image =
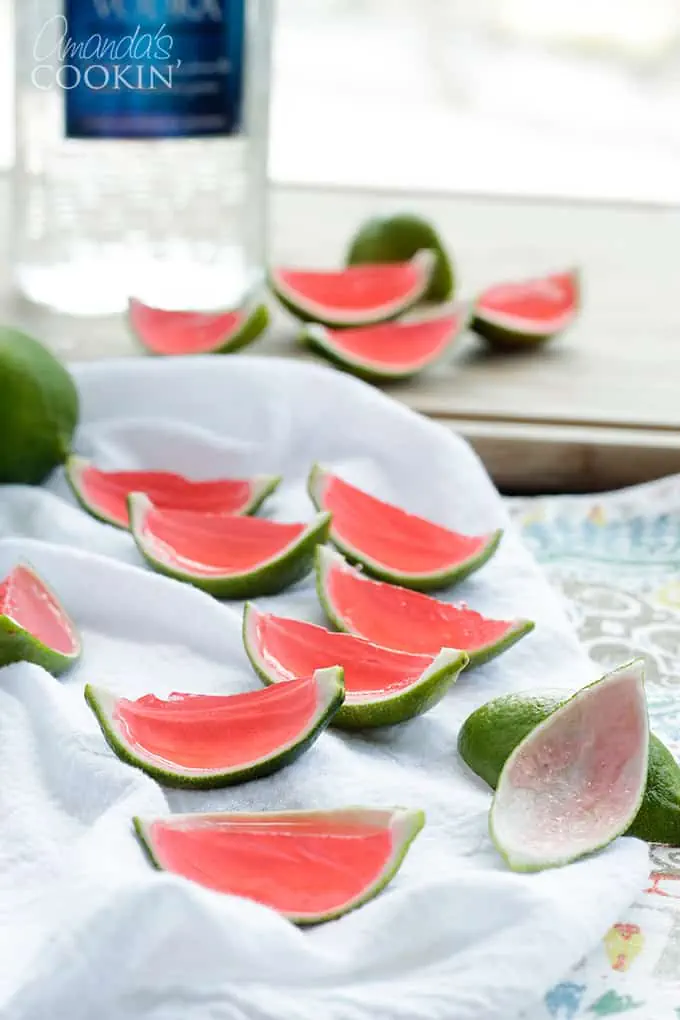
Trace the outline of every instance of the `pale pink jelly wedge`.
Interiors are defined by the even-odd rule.
[[[642,661],[637,660],[618,669],[577,693],[528,734],[509,756],[499,779],[490,815],[490,831],[495,844],[513,871],[530,871],[563,865],[604,847],[629,828],[639,809],[646,785],[649,748],[649,729]]]

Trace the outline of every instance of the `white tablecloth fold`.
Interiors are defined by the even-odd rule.
[[[100,524],[79,509],[58,475],[46,489],[0,488],[0,572],[4,575],[19,558],[28,559],[60,595],[84,634],[83,662],[65,679],[56,680],[38,668],[20,663],[0,672],[0,1012],[6,1020],[207,1020],[509,1020],[534,1002],[594,944],[645,882],[648,856],[644,844],[625,838],[600,855],[563,869],[527,877],[509,873],[492,847],[486,830],[490,792],[463,767],[456,754],[457,727],[473,707],[502,692],[540,687],[574,689],[594,675],[542,573],[510,530],[493,562],[450,594],[489,614],[530,616],[537,630],[499,660],[463,676],[444,701],[425,717],[388,731],[351,735],[330,731],[296,764],[266,780],[214,793],[167,792],[111,755],[81,694],[87,680],[131,696],[180,690],[223,692],[258,688],[240,643],[240,605],[224,604],[146,570],[128,534]],[[317,459],[375,493],[452,527],[475,532],[508,524],[501,501],[476,457],[462,441],[359,382],[315,365],[241,356],[232,358],[102,363],[75,367],[84,409],[77,448],[104,467],[141,466],[181,470],[195,477],[280,472],[286,480],[267,508],[280,519],[308,519],[313,511],[304,488],[309,465]],[[318,808],[355,804],[421,806],[428,820],[394,883],[380,898],[341,920],[304,933],[255,903],[212,893],[149,867],[132,833],[130,816],[192,810]],[[261,605],[322,622],[311,579]]]

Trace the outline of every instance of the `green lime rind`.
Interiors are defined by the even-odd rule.
[[[250,345],[264,333],[270,322],[270,313],[267,304],[260,303],[253,308],[249,315],[239,328],[217,348],[212,352],[218,354],[227,354],[236,352]]]
[[[504,321],[501,312],[496,315],[481,310],[478,303],[475,303],[469,328],[492,346],[502,350],[519,350],[541,345],[561,334],[571,325],[581,310],[581,275],[579,270],[575,268],[570,271],[577,297],[572,310],[568,315],[562,317],[554,327],[547,331],[541,328],[531,328],[527,322],[524,328],[515,327]]]
[[[469,659],[466,653],[456,649],[445,648],[440,651],[430,666],[415,683],[399,695],[366,703],[345,703],[333,721],[335,727],[347,730],[360,730],[398,725],[426,713],[443,699],[468,664]]]
[[[151,503],[143,493],[131,493],[128,499],[131,533],[143,558],[156,571],[174,579],[190,584],[215,597],[227,599],[244,599],[276,594],[289,587],[311,572],[314,565],[314,553],[317,545],[327,540],[332,516],[327,513],[320,513],[311,521],[298,539],[291,543],[278,555],[264,562],[256,569],[243,573],[206,577],[177,569],[170,566],[154,554],[152,543],[147,540],[143,533],[143,523]]]
[[[331,522],[330,540],[352,564],[360,564],[370,577],[416,591],[427,592],[439,590],[460,582],[478,570],[490,560],[497,550],[503,535],[503,529],[497,529],[488,536],[485,544],[477,554],[439,571],[433,571],[423,574],[407,574],[396,571],[366,555],[346,541],[339,535]],[[310,472],[307,485],[308,493],[317,510],[324,511],[322,491],[324,480],[328,472],[318,464],[314,464]]]
[[[83,473],[91,464],[88,460],[80,456],[72,454],[67,459],[64,466],[64,475],[70,490],[81,508],[99,521],[117,528],[122,529],[120,523],[99,510],[96,506],[85,498],[80,483],[80,479]]]
[[[4,442],[0,446],[0,484],[40,484],[68,455],[79,415],[79,400],[75,384],[66,368],[34,338],[16,330],[4,327],[0,329],[0,430]]]
[[[351,241],[345,260],[347,265],[406,261],[420,249],[429,249],[435,253],[436,259],[428,288],[423,299],[434,302],[442,302],[452,299],[455,291],[455,273],[452,261],[439,234],[431,224],[419,216],[404,213],[369,220],[361,226]]]
[[[0,614],[0,668],[19,662],[31,663],[41,667],[56,677],[61,675],[73,666],[80,658],[80,651],[71,655],[66,655],[51,648],[25,630],[10,617]]]
[[[565,701],[557,695],[510,694],[496,698],[477,709],[466,719],[459,732],[458,743],[459,754],[468,767],[491,787],[495,789],[504,764],[512,751],[535,727],[543,721]],[[650,739],[647,781],[644,795],[639,811],[626,833],[652,843],[680,847],[680,765],[659,737],[652,733]]]
[[[644,690],[644,670],[642,660],[636,659],[617,668],[584,687],[563,702],[541,722],[513,749],[505,763],[499,777],[489,815],[489,831],[492,841],[511,870],[527,873],[565,865],[604,848],[629,829],[639,812],[644,796],[649,755],[649,732],[647,708]],[[523,846],[515,833],[505,825],[505,831],[501,835],[502,819],[509,806],[504,799],[506,788],[514,789],[511,776],[514,765],[520,755],[527,754],[529,748],[540,741],[542,735],[547,734],[567,716],[573,714],[575,706],[592,699],[596,691],[606,685],[620,683],[622,679],[635,685],[638,707],[644,718],[644,745],[640,750],[642,768],[635,798],[617,822],[611,821],[609,830],[587,844],[577,839],[569,846],[570,834],[566,834],[563,847],[549,855],[546,849],[537,852]],[[579,789],[574,789],[574,797],[578,799]],[[530,824],[528,816],[525,821]]]
[[[354,629],[335,605],[329,591],[329,577],[334,569],[350,568],[347,560],[339,553],[327,546],[320,545],[315,552],[315,573],[317,597],[329,621],[340,631],[354,633],[358,636],[367,637]],[[492,660],[507,650],[535,629],[535,622],[518,618],[501,638],[475,649],[466,651],[469,661],[465,670],[469,671]]]
[[[424,811],[402,808],[380,809],[357,807],[349,807],[324,811],[285,811],[273,813],[226,813],[175,815],[168,818],[152,819],[133,818],[133,826],[148,859],[157,870],[165,870],[153,840],[153,825],[159,822],[185,827],[191,823],[205,827],[209,821],[248,820],[285,822],[289,820],[340,822],[379,825],[389,829],[392,834],[392,849],[380,874],[353,898],[323,913],[295,912],[286,912],[283,916],[298,926],[311,926],[337,919],[362,906],[374,898],[387,887],[397,874],[412,844],[426,823]]]
[[[459,754],[470,769],[494,790],[506,760],[517,745],[540,723],[562,704],[565,699],[549,694],[526,695],[513,693],[498,697],[482,705],[467,717],[459,732],[457,745]]]
[[[65,466],[65,477],[70,489],[81,508],[97,520],[122,530],[128,531],[129,527],[124,526],[116,519],[102,511],[93,503],[87,500],[82,489],[81,478],[85,470],[91,466],[91,462],[85,458],[77,455],[70,455],[67,460]],[[264,502],[278,487],[282,480],[282,476],[260,475],[251,479],[253,486],[251,499],[238,516],[249,516],[257,512]]]
[[[541,345],[552,339],[555,334],[525,334],[509,331],[486,321],[477,315],[473,315],[470,324],[470,329],[480,337],[487,341],[490,345],[499,349],[512,350],[519,350]]]
[[[151,834],[152,825],[160,819],[143,819],[138,816],[133,816],[132,821],[134,830],[145,856],[148,861],[156,870],[161,871],[165,870],[160,863],[154,851]],[[175,815],[175,818],[182,817]]]
[[[413,377],[421,371],[420,367],[394,371],[382,368],[346,354],[339,349],[333,342],[326,327],[317,323],[309,323],[301,332],[298,339],[300,343],[322,355],[338,367],[367,382],[377,384],[400,381]]]
[[[284,290],[278,282],[274,271],[270,271],[268,275],[268,286],[282,307],[295,318],[302,322],[319,322],[324,325],[336,327],[338,323],[332,322],[322,322],[322,317],[319,315],[314,315],[305,310],[302,306],[298,305]]]
[[[159,758],[135,750],[115,724],[114,716],[117,697],[105,689],[88,684],[85,688],[84,695],[99,724],[107,743],[120,760],[144,772],[167,787],[197,789],[217,789],[240,784],[270,775],[293,763],[318,739],[345,700],[342,668],[333,667],[317,671],[314,675],[317,685],[319,702],[314,715],[295,738],[270,755],[241,765],[221,770],[173,769],[169,762],[163,765],[155,764]]]
[[[551,716],[566,709],[573,700],[601,683],[613,680],[623,672],[632,672],[639,689],[639,695],[644,703],[643,670],[642,661],[637,659],[607,674],[566,700],[553,693],[504,696],[493,700],[471,714],[465,722],[459,734],[459,753],[468,766],[493,788],[501,782],[504,770],[522,744],[529,740],[534,730],[548,726]],[[680,833],[678,823],[679,811],[680,772],[667,749],[647,728],[648,738],[645,751],[647,758],[645,782],[641,783],[638,803],[611,838],[625,834],[657,842],[674,843]],[[570,862],[586,853],[600,849],[612,840],[607,839],[604,843],[540,866],[554,866]],[[526,861],[508,860],[514,870],[539,870],[539,865],[528,866]],[[665,773],[663,785],[658,782],[659,768]],[[669,773],[669,766],[673,766],[675,785]],[[490,815],[490,830],[494,840],[493,821]]]
[[[70,654],[61,652],[49,646],[24,628],[9,615],[0,614],[0,668],[19,662],[31,663],[41,667],[54,676],[59,677],[79,661],[82,651],[81,642],[75,625],[68,615],[55,594],[29,564],[22,562],[15,569],[21,569],[33,575],[38,585],[44,590],[75,643],[74,651]]]
[[[257,512],[263,504],[277,489],[283,480],[283,476],[279,475],[275,476],[271,475],[262,475],[253,477],[252,481],[254,484],[252,496],[246,507],[241,512],[240,516],[251,516]]]
[[[680,766],[666,745],[655,735],[651,733],[647,780],[644,796],[638,812],[628,831],[629,835],[635,836],[648,842],[662,844],[676,847],[680,845]]]
[[[393,366],[389,367],[351,354],[339,347],[326,327],[317,323],[308,324],[299,334],[299,342],[323,355],[339,367],[368,382],[379,383],[396,382],[412,378],[447,356],[457,336],[469,326],[470,314],[464,314],[453,329],[445,347],[429,360],[413,365]]]
[[[328,309],[321,305],[307,300],[291,291],[277,275],[276,270],[270,270],[268,276],[269,287],[283,307],[301,322],[313,322],[325,326],[338,329],[376,325],[398,318],[422,301],[427,291],[435,260],[432,252],[427,249],[413,253],[412,261],[417,261],[422,269],[419,285],[398,301],[362,312],[358,311],[353,313],[345,310],[337,315],[329,314]]]
[[[491,661],[512,647],[535,629],[535,622],[527,619],[518,619],[513,621],[511,626],[501,638],[468,652],[470,660],[468,670],[479,667]]]
[[[148,355],[155,357],[167,357],[207,355],[212,354],[230,354],[249,346],[266,330],[270,322],[270,314],[268,306],[262,302],[252,306],[246,317],[238,327],[218,342],[216,346],[210,349],[197,352],[188,352],[182,355],[166,354],[152,350],[146,343],[144,339],[136,329],[133,323],[129,303],[125,318],[128,332],[137,345]]]
[[[347,561],[333,549],[325,545],[319,545],[315,552],[315,583],[318,600],[328,620],[339,631],[347,633],[353,633],[352,629],[332,600],[329,590],[329,576],[333,568],[344,567],[348,566]]]
[[[410,687],[388,697],[351,702],[351,694],[346,693],[344,703],[331,722],[334,727],[349,730],[359,730],[397,725],[423,714],[436,705],[447,693],[469,661],[468,655],[460,650],[443,648],[434,659],[432,663]],[[266,686],[283,682],[268,665],[266,658],[261,656],[251,635],[250,619],[258,610],[248,602],[244,609],[242,631],[244,648],[254,670]]]

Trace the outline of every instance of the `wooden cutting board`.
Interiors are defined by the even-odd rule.
[[[388,388],[397,399],[470,438],[502,490],[518,492],[595,491],[643,481],[680,470],[680,209],[516,201],[444,196],[416,196],[341,190],[280,187],[271,190],[271,261],[304,266],[339,265],[353,225],[374,214],[400,208],[420,212],[436,223],[456,256],[462,297],[472,297],[485,285],[580,265],[584,283],[584,308],[577,326],[542,350],[514,355],[492,355],[472,335],[462,338],[451,358],[412,382]],[[2,317],[36,333],[68,357],[82,359],[137,353],[120,317],[101,319],[71,319],[28,306],[10,294],[8,251],[6,247]],[[305,358],[294,344],[295,324],[281,313],[271,334],[252,351]]]

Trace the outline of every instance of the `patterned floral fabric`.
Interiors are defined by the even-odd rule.
[[[680,476],[656,483],[599,497],[560,497],[509,501],[510,510],[525,539],[565,599],[573,621],[592,658],[605,669],[638,655],[645,657],[650,715],[654,730],[680,759]],[[649,885],[623,918],[610,930],[598,948],[546,995],[545,999],[524,1020],[591,1020],[596,1017],[623,1016],[632,1020],[680,1020],[680,849],[652,846]]]

